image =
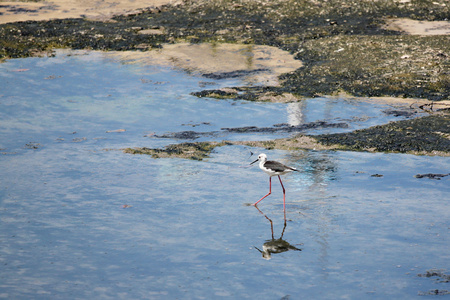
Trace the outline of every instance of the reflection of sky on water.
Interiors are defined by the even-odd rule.
[[[148,132],[182,131],[187,123],[212,122],[198,127],[206,131],[232,126],[267,126],[288,121],[287,105],[250,103],[196,98],[188,95],[203,79],[172,71],[117,64],[95,52],[88,55],[12,60],[0,65],[1,86],[0,115],[0,154],[0,242],[0,298],[60,299],[139,298],[164,299],[225,298],[281,298],[289,294],[293,298],[343,298],[410,299],[418,296],[418,291],[446,289],[445,285],[416,275],[432,268],[448,269],[449,212],[446,201],[450,192],[449,177],[438,180],[413,178],[416,173],[446,173],[450,167],[448,158],[404,155],[322,151],[283,151],[234,146],[219,147],[208,160],[201,162],[178,159],[153,159],[147,156],[128,155],[113,149],[138,146],[157,147],[173,142],[143,137]],[[255,202],[268,191],[268,177],[255,166],[249,168],[250,152],[266,155],[302,170],[282,177],[286,190],[287,224],[283,239],[303,250],[275,254],[270,261],[263,260],[254,247],[259,247],[272,237],[270,224],[256,209],[246,204]],[[343,107],[337,99],[316,99],[302,102],[305,122],[337,117],[335,112]],[[283,230],[282,192],[278,181],[274,181],[271,194],[258,205],[273,222],[275,239]],[[369,111],[367,102],[356,105],[348,103],[350,110],[364,109],[372,122],[378,114]],[[105,133],[121,127],[127,131],[119,133]],[[37,150],[24,145],[35,142]],[[12,72],[19,69],[30,69],[22,72]],[[384,177],[370,177],[379,173]]]

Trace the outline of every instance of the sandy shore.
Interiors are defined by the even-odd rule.
[[[168,4],[176,4],[182,2],[175,0],[127,0],[123,1],[107,0],[96,0],[92,1],[82,0],[73,1],[67,0],[53,0],[49,1],[36,2],[8,1],[2,1],[0,7],[0,24],[24,21],[38,21],[55,19],[74,18],[84,17],[89,19],[105,21],[110,19],[115,15],[133,14],[139,12],[143,9],[151,7],[157,7]]]

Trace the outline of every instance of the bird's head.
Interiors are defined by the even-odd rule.
[[[266,154],[262,153],[258,156],[258,159],[257,159],[250,164],[250,165],[256,163],[258,161],[263,161],[263,162],[267,161],[267,157]]]

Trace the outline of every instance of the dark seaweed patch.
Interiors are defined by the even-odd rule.
[[[445,116],[433,115],[425,117],[409,120],[405,120],[368,128],[348,133],[344,133],[321,135],[315,136],[318,142],[327,145],[339,144],[345,149],[356,150],[368,150],[396,152],[431,152],[435,151],[450,152],[450,140],[447,135],[450,134],[450,116]]]
[[[318,121],[297,125],[281,124],[277,124],[272,127],[263,127],[249,126],[245,127],[225,128],[221,128],[222,130],[235,133],[264,133],[287,132],[300,132],[308,129],[329,128],[348,128],[348,124],[343,122],[337,123],[331,123],[323,121]]]

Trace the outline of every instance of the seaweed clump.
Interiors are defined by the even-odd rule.
[[[432,115],[425,117],[400,121],[372,127],[347,133],[319,135],[314,137],[317,141],[325,145],[339,145],[338,148],[349,150],[367,151],[393,152],[423,154],[427,153],[432,154],[450,154],[450,115]]]
[[[209,154],[213,151],[215,147],[227,145],[227,142],[199,142],[195,143],[187,142],[188,143],[172,144],[167,146],[161,149],[157,148],[149,148],[145,147],[129,148],[123,149],[123,152],[131,154],[141,154],[150,155],[154,158],[182,158],[201,161],[202,160],[209,157]]]
[[[435,278],[436,283],[449,283],[450,281],[450,275],[446,274],[441,270],[433,269],[429,270],[427,270],[426,273],[422,274],[418,274],[418,277],[433,278]],[[435,295],[450,295],[450,291],[443,289],[433,289],[425,292],[421,291],[418,292],[419,297],[420,296]]]

